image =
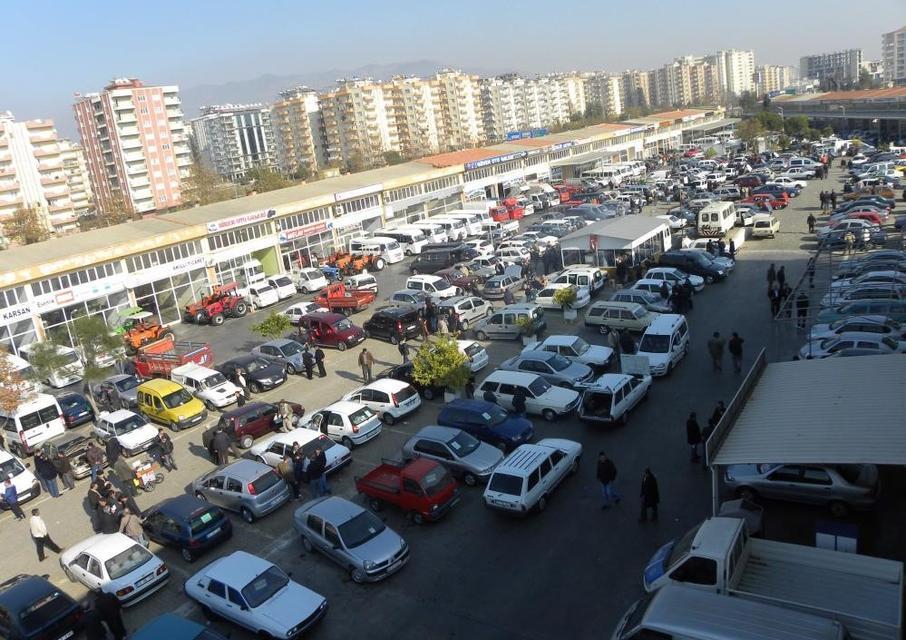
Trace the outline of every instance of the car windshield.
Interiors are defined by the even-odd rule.
[[[215,372],[206,378],[202,382],[202,386],[205,388],[213,388],[228,382],[223,374],[219,372]]]
[[[474,342],[465,347],[464,352],[467,356],[471,358],[480,353],[484,350],[484,347],[477,343]]]
[[[137,569],[148,562],[153,559],[153,555],[139,544],[135,544],[111,558],[105,562],[105,567],[111,580],[115,580]]]
[[[120,435],[128,433],[138,429],[146,424],[145,420],[139,415],[134,414],[126,419],[113,425],[117,435]]]
[[[489,483],[488,490],[494,492],[517,496],[521,494],[522,484],[522,478],[518,476],[499,472],[495,472],[492,476]]]
[[[0,477],[4,478],[4,479],[16,476],[25,471],[25,469],[21,463],[15,458],[10,458],[0,462]]]
[[[254,372],[265,368],[269,366],[270,362],[262,358],[255,358],[248,361],[245,368],[248,372]]]
[[[281,277],[274,280],[274,282],[278,287],[292,286],[292,282],[289,278],[285,277]]]
[[[193,397],[187,390],[180,388],[180,389],[163,397],[162,399],[165,406],[171,409],[181,406],[191,401]]]
[[[422,486],[429,497],[437,494],[453,480],[451,476],[444,466],[439,465],[434,468],[425,474],[421,481]]]
[[[314,269],[301,270],[300,275],[309,280],[319,279],[323,276],[322,272]]]
[[[256,495],[260,495],[277,484],[282,482],[281,478],[273,472],[266,472],[250,483]]]
[[[542,378],[538,377],[529,385],[529,390],[533,395],[533,397],[539,397],[548,391],[551,387],[550,383]]]
[[[265,286],[257,289],[258,294],[264,294],[269,293],[275,291],[274,287],[269,286]]]
[[[358,410],[351,414],[350,413],[349,420],[353,426],[358,426],[362,424],[375,415],[368,407],[363,407]]]
[[[268,569],[256,577],[244,587],[241,589],[241,593],[248,604],[250,608],[256,608],[267,601],[288,584],[289,578],[283,571],[276,566],[271,565]]]
[[[293,341],[285,344],[280,348],[284,356],[289,357],[302,353],[303,350],[302,345],[297,342]]]
[[[191,535],[194,535],[223,520],[224,516],[223,512],[217,507],[212,506],[202,511],[197,512],[191,515],[188,523]]]
[[[485,423],[490,426],[498,425],[505,421],[508,417],[508,413],[498,405],[494,405],[493,407],[480,414]]]
[[[459,457],[465,457],[471,454],[480,446],[480,442],[476,438],[463,431],[461,431],[445,444]]]
[[[575,354],[579,355],[583,355],[589,350],[590,346],[583,338],[578,338],[572,343],[571,347]]]
[[[84,400],[80,397],[76,395],[70,395],[57,398],[62,409],[74,409],[84,405]]]
[[[140,385],[142,383],[137,377],[131,376],[117,381],[113,384],[119,392],[130,390]]]
[[[336,332],[342,332],[347,331],[351,329],[353,325],[349,320],[344,318],[336,322],[333,327]]]
[[[363,511],[356,516],[338,527],[338,534],[348,549],[355,548],[367,542],[380,534],[386,528],[383,522],[377,517],[369,511]]]
[[[50,593],[31,603],[20,612],[19,617],[23,629],[30,637],[50,622],[58,619],[73,607],[73,602],[59,590],[55,590]]]
[[[547,360],[547,364],[552,367],[556,371],[562,371],[566,369],[571,365],[571,361],[560,355],[556,354]]]
[[[674,545],[669,557],[666,559],[665,568],[668,568],[672,566],[690,550],[695,537],[701,525],[698,525],[691,529],[678,540]]]
[[[650,353],[665,353],[668,351],[669,343],[669,336],[661,334],[645,334],[642,339],[639,348],[639,352]]]

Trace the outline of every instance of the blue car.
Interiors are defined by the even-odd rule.
[[[517,447],[530,441],[535,434],[531,421],[511,414],[495,403],[480,400],[456,399],[444,406],[437,419],[439,425],[462,429],[479,440],[498,447],[508,453]]]
[[[177,548],[185,561],[191,562],[209,549],[232,537],[232,524],[221,509],[191,495],[181,495],[161,502],[147,510],[143,523],[144,530],[148,537],[159,544]]]
[[[63,419],[67,428],[71,428],[85,423],[94,421],[95,417],[94,409],[88,400],[82,395],[78,393],[68,393],[58,397],[57,399],[62,411]]]
[[[130,640],[226,640],[226,638],[209,627],[181,617],[171,613],[164,613],[137,630],[130,636]]]

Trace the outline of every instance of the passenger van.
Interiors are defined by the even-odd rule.
[[[204,404],[185,387],[177,382],[161,378],[156,378],[142,383],[137,389],[137,405],[139,413],[148,419],[168,426],[174,432],[200,424],[207,418],[207,411]]]
[[[616,186],[622,183],[623,179],[623,172],[621,172],[620,168],[615,166],[603,166],[603,167],[582,173],[582,177],[594,179],[605,185],[611,182]]]
[[[445,218],[462,220],[466,228],[466,232],[468,236],[479,236],[482,232],[482,222],[486,219],[490,220],[489,213],[485,219],[478,212],[472,212],[456,210],[445,213]]]
[[[539,305],[530,303],[516,303],[497,310],[489,317],[475,324],[475,338],[484,342],[490,338],[509,339],[518,339],[522,333],[521,328],[517,323],[521,320],[528,319],[531,323],[532,334],[538,336],[547,327],[543,310]]]
[[[655,377],[667,375],[688,352],[690,340],[686,319],[684,315],[678,314],[661,314],[648,326],[643,335],[637,351],[637,355],[648,357],[650,374]]]
[[[848,640],[850,636],[840,622],[785,608],[680,586],[666,586],[634,603],[622,618],[612,636],[612,640],[643,640],[675,638],[686,640],[830,640]]]
[[[33,454],[37,447],[49,439],[64,433],[65,425],[60,407],[56,399],[49,394],[38,393],[12,411],[0,410],[0,421],[8,450],[21,458]]]
[[[451,218],[439,215],[430,217],[429,221],[442,226],[446,232],[448,241],[458,241],[463,240],[469,235],[464,221],[460,219]]]
[[[51,373],[46,382],[51,386],[55,388],[62,388],[78,382],[83,379],[84,373],[84,367],[76,351],[70,347],[57,345],[56,350],[62,356],[65,363],[61,368]],[[30,356],[33,351],[35,343],[19,347],[19,353],[23,359],[30,362]]]
[[[428,240],[424,230],[416,227],[401,227],[393,229],[383,229],[378,232],[379,236],[393,239],[398,242],[403,251],[404,255],[409,256],[421,253],[422,249]]]
[[[390,264],[401,262],[404,258],[404,253],[398,241],[390,237],[381,236],[377,236],[369,239],[351,239],[349,243],[349,251],[354,254],[369,255],[373,256],[377,259],[374,266],[378,270],[383,269],[384,265],[380,261],[382,260]]]
[[[449,239],[446,228],[442,225],[438,223],[425,220],[413,222],[411,226],[423,230],[429,243],[440,243],[447,242]]]
[[[698,231],[701,236],[716,237],[722,236],[735,226],[737,216],[734,202],[722,201],[711,203],[702,208],[698,215]]]
[[[774,238],[780,229],[780,221],[774,216],[770,214],[757,214],[753,216],[752,237],[767,237]]]

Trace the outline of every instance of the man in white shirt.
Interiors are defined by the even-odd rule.
[[[35,508],[31,510],[31,517],[29,523],[29,527],[30,533],[36,548],[39,560],[43,562],[45,558],[44,549],[45,546],[56,553],[60,553],[62,549],[50,538],[45,523],[39,513],[39,509]]]

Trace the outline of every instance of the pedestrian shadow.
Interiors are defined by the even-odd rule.
[[[334,370],[334,373],[340,377],[345,379],[350,380],[357,382],[362,382],[362,377],[360,373],[353,373],[348,371],[340,370]],[[378,362],[376,359],[376,363]]]
[[[211,457],[209,452],[204,446],[190,442],[188,447],[189,453],[195,456],[206,460],[211,462]]]

